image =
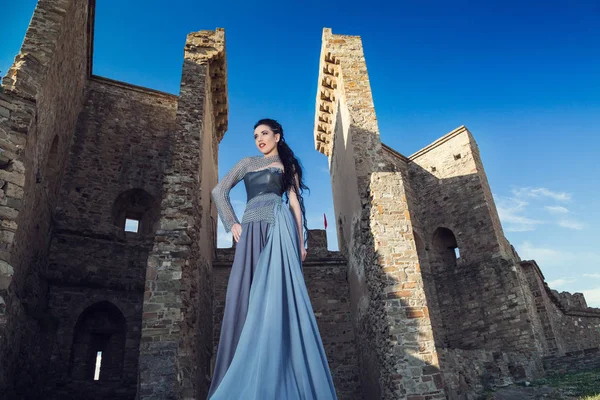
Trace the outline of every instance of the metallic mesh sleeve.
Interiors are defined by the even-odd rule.
[[[237,163],[215,187],[212,191],[212,196],[223,224],[226,232],[230,232],[233,225],[239,222],[232,207],[229,195],[230,190],[244,177],[247,170],[247,158],[244,158]]]

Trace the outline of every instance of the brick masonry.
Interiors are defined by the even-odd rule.
[[[0,101],[0,398],[9,400],[26,398],[205,399],[219,332],[232,250],[216,249],[216,211],[208,194],[217,182],[218,145],[228,127],[227,72],[224,30],[190,33],[185,43],[180,94],[175,96],[91,75],[94,1],[39,0],[21,50],[1,84]],[[315,114],[315,145],[329,160],[340,252],[328,252],[323,231],[313,231],[304,273],[340,399],[474,399],[487,388],[562,370],[597,367],[600,350],[600,310],[587,307],[583,295],[551,291],[535,261],[522,261],[505,238],[475,140],[465,126],[455,130],[408,158],[381,143],[361,40],[355,36],[335,35],[324,29]],[[104,359],[99,381],[92,380],[94,356],[100,350]],[[125,232],[125,219],[138,220],[138,232]]]
[[[567,292],[559,293],[549,288],[539,267],[535,261],[521,261],[520,266],[524,273],[528,282],[530,291],[535,301],[535,309],[543,327],[544,356],[560,361],[564,356],[567,361],[571,355],[583,352],[591,358],[597,357],[597,350],[600,350],[600,308],[588,308],[582,293],[571,294]]]
[[[181,87],[176,118],[177,128],[171,140],[172,151],[164,182],[160,216],[153,247],[148,260],[142,322],[142,343],[140,349],[140,385],[139,398],[144,399],[193,399],[206,397],[210,381],[210,360],[212,353],[212,260],[216,239],[216,215],[210,199],[210,192],[217,182],[217,144],[224,134],[227,109],[226,86],[225,39],[223,30],[200,32],[188,35],[185,50]]]
[[[348,257],[350,298],[360,363],[362,388],[365,398],[416,398],[426,392],[431,399],[444,397],[429,311],[424,289],[411,221],[412,214],[406,204],[407,192],[406,171],[397,170],[385,162],[360,37],[332,35],[331,30],[325,29],[323,33],[319,82],[315,120],[315,137],[317,149],[329,157],[334,202],[342,252]]]
[[[324,29],[315,118],[315,143],[317,150],[328,156],[340,248],[349,261],[349,289],[361,371],[361,384],[365,398],[406,399],[443,398],[474,399],[486,388],[542,375],[546,366],[572,361],[574,366],[590,366],[598,348],[598,310],[587,308],[581,294],[554,294],[546,285],[539,269],[521,260],[504,236],[476,142],[465,126],[458,128],[408,158],[380,142],[360,38],[334,34]]]
[[[142,306],[147,261],[154,239],[152,226],[157,222],[166,166],[170,157],[171,134],[174,130],[177,100],[175,96],[158,93],[94,77],[87,82],[85,103],[79,118],[61,188],[59,201],[53,215],[54,227],[46,276],[50,298],[49,313],[59,322],[51,362],[54,367],[46,379],[46,398],[66,396],[93,398],[133,398],[137,390],[138,358],[141,330]],[[119,376],[99,391],[91,390],[95,383],[82,380],[74,370],[72,352],[75,345],[75,327],[79,317],[91,306],[101,302],[108,302],[118,307],[126,322],[127,332],[125,346],[119,350],[125,358]],[[140,219],[139,233],[126,232],[122,214]]]
[[[79,113],[82,108],[88,67],[88,1],[40,0],[33,16],[20,52],[2,82],[2,92],[0,96],[0,145],[4,159],[2,172],[0,256],[1,273],[0,304],[0,391],[4,398],[42,398],[43,382],[52,350],[52,332],[54,324],[47,314],[48,300],[48,285],[45,278],[52,228],[52,211],[57,204],[59,188]],[[15,395],[15,388],[21,388],[21,393]]]

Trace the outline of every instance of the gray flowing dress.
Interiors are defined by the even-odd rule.
[[[220,216],[227,231],[238,221],[229,201],[229,190],[243,178],[248,198],[242,222],[242,233],[237,245],[227,290],[225,309],[215,367],[209,394],[210,400],[310,400],[324,400],[337,399],[326,357],[302,273],[297,225],[289,209],[282,203],[282,171],[270,165],[279,161],[278,156],[270,157],[251,157],[241,160],[223,179],[212,192]]]

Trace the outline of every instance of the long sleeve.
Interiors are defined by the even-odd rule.
[[[245,158],[237,163],[215,187],[212,191],[212,197],[215,203],[217,210],[226,231],[226,232],[230,232],[233,225],[239,222],[232,207],[229,195],[230,191],[245,175],[247,168],[247,159]]]

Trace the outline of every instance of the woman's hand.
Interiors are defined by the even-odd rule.
[[[233,235],[234,239],[236,243],[239,241],[242,231],[242,228],[240,224],[236,223],[231,227],[231,231]]]
[[[301,259],[303,263],[306,258],[307,254],[307,250],[306,250],[303,245],[301,248]]]

